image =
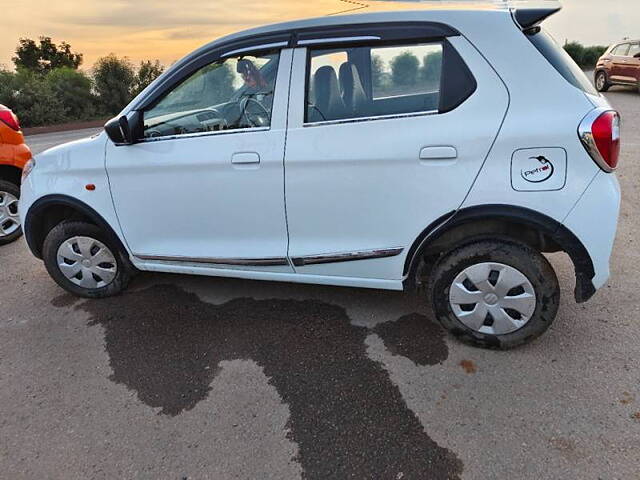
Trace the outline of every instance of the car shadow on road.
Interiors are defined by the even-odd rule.
[[[299,461],[307,478],[417,478],[458,479],[464,467],[456,455],[432,440],[414,413],[410,410],[384,367],[369,357],[365,340],[372,332],[378,335],[391,353],[408,357],[419,365],[436,365],[447,359],[448,351],[444,330],[425,315],[414,313],[369,328],[353,324],[344,308],[318,300],[236,298],[221,304],[209,303],[175,285],[155,284],[106,300],[81,302],[75,307],[90,314],[90,325],[102,325],[105,333],[105,345],[113,372],[111,380],[137,392],[138,398],[149,407],[159,408],[162,415],[175,416],[192,409],[209,395],[212,381],[219,372],[219,363],[226,360],[249,359],[258,363],[290,409],[288,436],[299,445]],[[55,301],[59,307],[69,307],[67,299],[60,298]]]

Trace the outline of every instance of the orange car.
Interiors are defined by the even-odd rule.
[[[25,144],[18,119],[12,111],[0,104],[0,246],[14,241],[22,235],[22,231],[18,211],[18,201],[20,194],[21,173],[25,165],[32,157],[31,152]]]

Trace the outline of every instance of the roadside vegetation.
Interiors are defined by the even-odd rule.
[[[23,126],[30,127],[105,118],[116,114],[132,99],[164,71],[164,67],[159,61],[146,60],[135,66],[126,58],[111,54],[98,59],[87,72],[80,69],[83,63],[83,54],[75,52],[67,42],[55,44],[50,37],[43,37],[36,40],[26,38],[20,39],[13,60],[15,71],[0,67],[0,103],[10,107],[20,118]],[[421,59],[406,51],[387,63],[379,56],[373,56],[373,85],[377,95],[391,95],[399,88],[407,89],[407,82],[417,85],[434,84],[439,77],[442,60],[442,52],[432,53]],[[577,42],[569,42],[563,47],[582,69],[592,69],[607,47],[602,46],[586,47]],[[233,73],[229,70],[221,79],[221,83],[229,83],[228,87],[232,89]]]
[[[593,70],[595,67],[599,58],[605,53],[608,47],[604,46],[594,46],[586,47],[578,42],[569,42],[565,44],[564,48],[578,65],[583,69],[588,70]]]
[[[144,61],[135,67],[127,58],[120,58],[112,54],[101,58],[87,71],[80,70],[84,55],[73,51],[71,46],[65,42],[56,45],[50,37],[40,37],[37,41],[26,38],[20,39],[13,60],[15,71],[0,67],[0,103],[9,107],[20,117],[22,125],[26,127],[40,126],[105,118],[116,114],[133,98],[165,70],[159,61]]]

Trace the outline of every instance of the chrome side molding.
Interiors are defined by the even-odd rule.
[[[137,258],[144,261],[155,261],[170,262],[191,263],[226,266],[245,266],[249,267],[264,266],[289,266],[288,260],[283,257],[261,258],[208,258],[194,257],[172,256],[134,255]]]
[[[322,264],[346,262],[382,258],[386,258],[400,255],[404,251],[404,247],[396,247],[394,248],[378,249],[353,252],[337,253],[318,255],[299,257],[292,258],[293,265],[298,267],[305,266]]]
[[[138,255],[136,253],[135,257],[144,261],[153,261],[203,264],[215,266],[235,266],[258,267],[281,266],[288,266],[289,262],[287,258],[281,257],[259,258],[211,258],[176,256]],[[404,247],[390,248],[338,253],[315,255],[300,257],[295,257],[291,259],[293,265],[299,267],[313,265],[345,262],[392,257],[400,255],[404,251]]]

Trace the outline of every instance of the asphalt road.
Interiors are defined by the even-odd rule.
[[[140,275],[126,295],[105,301],[82,301],[61,292],[21,242],[0,248],[0,478],[281,479],[372,478],[379,479],[640,479],[640,217],[640,94],[616,88],[607,96],[623,115],[623,151],[619,173],[624,199],[610,283],[587,305],[574,304],[572,267],[563,254],[550,257],[564,288],[559,317],[549,333],[529,346],[505,353],[467,348],[443,333],[419,298],[401,293],[151,274]],[[68,140],[71,134],[27,139],[37,149],[48,143]]]

